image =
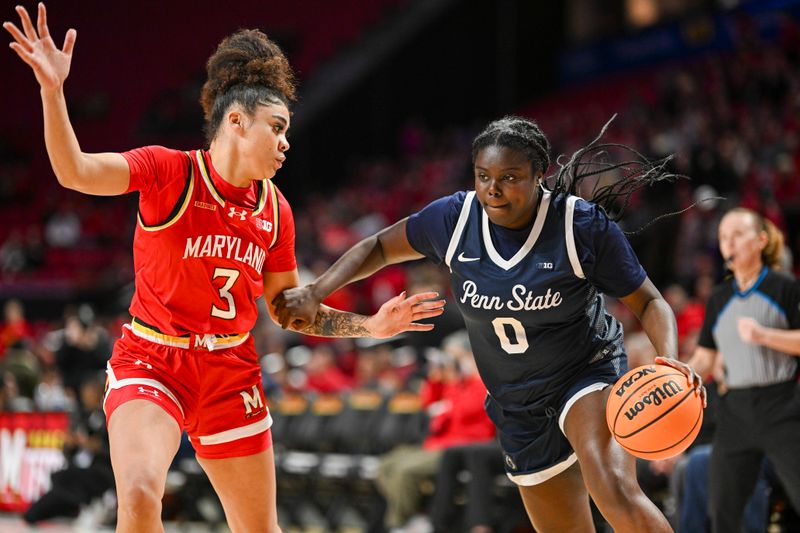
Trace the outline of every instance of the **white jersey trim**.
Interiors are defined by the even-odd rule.
[[[198,165],[202,178],[205,183],[207,188],[211,194],[220,205],[220,206],[225,207],[225,201],[216,191],[212,183],[210,176],[207,175],[202,157],[201,150],[197,150],[195,152]]]
[[[269,412],[266,417],[252,424],[210,435],[202,436],[197,437],[201,445],[212,445],[221,444],[248,437],[253,436],[268,430],[271,426],[273,421]]]
[[[568,256],[574,273],[578,278],[585,279],[585,275],[582,269],[582,267],[578,258],[574,235],[573,226],[574,212],[575,204],[580,197],[574,196],[568,196],[566,202],[565,225],[565,238]]]
[[[487,250],[488,255],[493,262],[505,270],[509,270],[521,262],[534,246],[543,228],[547,214],[551,198],[550,192],[541,188],[542,199],[538,210],[534,224],[526,241],[513,257],[508,260],[503,259],[501,255],[496,250],[492,241],[489,225],[489,218],[483,210],[482,214],[482,232],[484,244]]]
[[[531,486],[540,484],[556,476],[564,471],[577,461],[577,455],[573,453],[563,461],[541,471],[533,473],[518,475],[514,475],[507,473],[508,478],[517,485],[524,486]]]
[[[176,404],[180,411],[182,416],[186,417],[182,406],[175,395],[161,383],[153,379],[145,378],[128,378],[120,380],[116,379],[115,375],[110,363],[107,363],[107,368],[106,372],[108,377],[108,385],[106,393],[103,400],[103,407],[105,410],[105,403],[111,391],[134,385],[146,385],[162,392]]]
[[[470,191],[467,194],[458,219],[447,250],[445,258],[446,264],[450,269],[452,258],[455,253],[466,225],[473,200],[475,196],[475,191]]]
[[[568,399],[559,417],[558,422],[560,428],[566,437],[564,430],[564,425],[567,414],[570,409],[579,399],[588,394],[597,391],[605,389],[610,384],[601,382],[596,382],[581,389]]]

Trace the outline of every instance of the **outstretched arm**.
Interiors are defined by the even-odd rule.
[[[322,300],[339,288],[350,283],[367,277],[388,265],[407,261],[422,258],[422,254],[413,249],[408,240],[406,233],[407,217],[374,235],[363,240],[352,247],[315,281],[309,285],[314,294]]]
[[[123,156],[117,153],[104,153],[90,154],[82,152],[69,119],[63,88],[64,83],[69,73],[77,32],[73,28],[67,31],[62,50],[57,48],[49,32],[46,10],[43,3],[39,3],[36,29],[23,6],[16,6],[22,30],[9,21],[2,24],[15,40],[9,46],[31,67],[40,86],[44,119],[45,141],[52,167],[60,184],[67,188],[94,195],[115,195],[124,193],[128,187],[130,176],[129,167]]]
[[[658,290],[648,276],[636,291],[620,299],[634,314],[638,319],[655,348],[658,355],[656,363],[670,366],[679,370],[685,374],[694,388],[701,395],[705,406],[706,398],[706,392],[701,379],[691,366],[677,360],[678,348],[678,341],[676,321],[673,312]]]
[[[273,304],[281,327],[301,330],[314,322],[321,302],[334,291],[347,284],[367,277],[387,265],[417,259],[424,257],[412,247],[406,235],[406,218],[370,237],[363,240],[352,247],[324,273],[312,283],[305,287],[288,290],[276,295]]]
[[[416,321],[440,315],[443,311],[444,300],[429,301],[438,295],[434,291],[405,297],[405,292],[384,303],[376,314],[368,316],[338,310],[321,304],[312,320],[303,323],[291,324],[289,328],[308,335],[331,337],[362,337],[387,338],[406,331],[428,331],[434,328],[432,324],[420,324]],[[274,301],[282,291],[292,290],[299,282],[297,270],[286,272],[272,272],[265,276],[264,293],[272,320],[279,324]]]

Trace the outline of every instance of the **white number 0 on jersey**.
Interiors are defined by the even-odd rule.
[[[220,318],[228,320],[235,318],[236,314],[236,309],[233,295],[229,292],[232,287],[238,278],[240,274],[239,270],[217,267],[214,272],[212,279],[223,277],[227,278],[226,282],[219,290],[220,296],[228,302],[228,310],[221,309],[212,304],[211,315]]]
[[[520,354],[525,352],[529,346],[524,327],[520,321],[514,318],[508,317],[497,317],[492,322],[495,332],[500,342],[501,347],[509,354]],[[508,325],[513,329],[515,339],[512,341],[507,334],[505,326]]]

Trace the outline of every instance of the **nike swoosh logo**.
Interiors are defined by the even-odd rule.
[[[477,257],[475,258],[471,258],[465,257],[463,251],[458,257],[457,259],[461,262],[471,262],[480,260],[481,259]]]

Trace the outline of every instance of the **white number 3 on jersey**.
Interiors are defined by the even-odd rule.
[[[215,269],[212,279],[223,277],[227,278],[226,282],[219,290],[220,297],[224,299],[228,302],[228,309],[221,309],[212,304],[211,313],[212,316],[228,320],[235,318],[236,314],[236,309],[233,295],[229,292],[232,287],[238,278],[240,274],[238,270],[219,267]]]

